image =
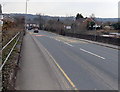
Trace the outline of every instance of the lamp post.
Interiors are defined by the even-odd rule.
[[[95,28],[95,41],[97,41],[97,32],[96,27],[97,29],[97,25],[96,23],[93,27]]]
[[[26,14],[25,17],[25,32],[26,34],[26,30],[27,28],[26,29],[27,25],[27,12],[28,4],[27,4],[29,0],[26,0],[26,4],[25,13]]]
[[[26,11],[25,12],[27,15],[27,11],[28,6],[27,2],[30,0],[26,0]]]
[[[0,14],[2,14],[2,7],[0,3]]]

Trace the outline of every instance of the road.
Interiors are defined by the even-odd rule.
[[[35,40],[35,43],[29,42],[29,45],[36,45],[39,47],[38,45],[40,44],[44,47],[43,50],[47,51],[54,60],[60,67],[63,71],[62,72],[66,73],[62,75],[66,77],[65,78],[67,82],[68,80],[69,85],[74,86],[78,89],[81,90],[118,90],[118,50],[103,46],[86,42],[68,37],[65,37],[61,36],[41,30],[38,34],[32,32],[34,31],[29,31],[28,34],[29,35]],[[24,74],[24,72],[20,78],[19,77],[20,81],[28,80],[26,79],[29,78],[30,74],[27,76],[28,72],[32,73],[35,67],[40,67],[39,66],[40,64],[40,61],[38,65],[39,58],[37,57],[38,53],[41,53],[37,50],[35,50],[35,46],[33,46],[31,51],[29,48],[26,54],[28,56],[24,57],[26,60],[32,65],[28,65],[30,67],[33,67],[29,70],[27,70],[27,74]],[[33,55],[30,55],[30,53],[34,53],[35,56],[31,59],[31,57],[29,61],[27,58]],[[46,70],[47,71],[43,71],[46,72],[47,76],[49,76],[52,74],[53,75],[51,72]],[[47,66],[45,65],[39,69],[50,69],[48,65],[47,67],[49,68],[45,68]],[[50,82],[53,83],[59,81],[53,81],[53,79],[51,79]],[[27,65],[28,64],[24,63],[24,65],[21,65],[22,67]],[[36,74],[35,72],[38,72],[39,72],[38,68],[37,71],[35,71],[34,70],[34,74]],[[34,60],[36,61],[37,58],[38,60],[37,62],[34,62]],[[34,63],[35,64],[31,64],[33,61]],[[36,83],[40,84],[38,83],[36,79]],[[41,63],[41,64],[45,64],[46,63]],[[42,76],[41,74],[38,76]],[[29,81],[25,81],[28,82],[29,84]],[[27,68],[25,67],[24,67],[25,69]],[[49,78],[49,79],[51,78],[50,76]],[[22,76],[25,75],[24,77]]]
[[[30,35],[31,34],[26,34],[26,36],[24,38],[22,48],[21,54],[21,58],[19,62],[19,66],[18,70],[19,70],[17,74],[16,85],[15,89],[18,90],[69,90],[72,88],[67,83],[65,79],[62,75],[58,70],[56,66],[51,62],[53,62],[52,60],[43,49],[43,47],[41,46],[38,47],[35,42]]]

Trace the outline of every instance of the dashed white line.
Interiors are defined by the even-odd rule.
[[[60,42],[60,40],[56,39],[54,40],[56,40]]]
[[[52,39],[52,37],[50,36],[46,36],[48,37]]]
[[[72,47],[74,47],[74,46],[66,42],[63,42],[64,44],[66,44]],[[55,39],[55,40],[60,42],[61,41],[62,42],[62,41],[58,39],[51,37],[49,37]]]
[[[102,59],[106,59],[103,57],[98,55],[88,51],[81,48],[80,49],[80,50],[90,54],[100,58]]]
[[[63,42],[63,43],[68,45],[72,47],[74,47],[74,46],[66,42]]]
[[[80,48],[80,50],[90,54],[100,58],[103,59],[107,59],[103,57],[91,52],[84,49]],[[71,47],[75,47],[74,46],[66,42],[62,42],[65,44]],[[60,42],[60,40],[52,37],[49,37],[54,39],[55,39],[55,40]]]

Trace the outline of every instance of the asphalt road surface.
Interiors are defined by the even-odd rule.
[[[64,81],[67,81],[68,85],[74,86],[78,89],[83,90],[118,90],[118,50],[107,47],[89,43],[75,39],[68,37],[61,36],[41,30],[39,33],[33,33],[33,30],[29,31],[28,30],[28,34],[31,38],[26,39],[26,44],[26,48],[23,48],[23,54],[22,58],[24,62],[20,65],[24,72],[23,73],[19,73],[17,82],[18,88],[19,89],[36,89],[38,84],[38,89],[47,89],[62,89],[60,85],[60,84],[65,86],[63,82],[63,84],[57,81],[61,81],[58,79],[64,79]],[[44,58],[39,58],[45,56],[39,56],[39,54],[42,55],[42,52],[38,51],[37,49],[39,48],[38,44],[40,44],[45,48],[41,49],[44,51],[44,49],[48,52],[54,61],[59,65],[62,70],[61,76],[62,74],[64,76],[57,78],[54,76],[53,72],[49,71],[52,67],[50,69],[50,66],[45,64],[46,59]],[[44,77],[42,82],[38,81],[38,79],[45,76],[46,73],[46,77],[47,81],[45,81],[44,81]],[[42,85],[39,83],[45,83],[44,82],[49,85],[46,85],[48,87],[43,87],[39,86]],[[28,39],[32,39],[36,42],[31,41],[27,41]],[[56,82],[56,86],[52,86],[52,84],[55,84]],[[19,84],[23,83],[24,87]],[[33,82],[33,85],[29,84],[29,83]],[[43,62],[38,62],[41,60]],[[59,71],[58,75],[61,72]],[[28,47],[33,46],[30,48]],[[62,73],[65,73],[65,75],[63,74]],[[34,77],[32,76],[37,75]],[[66,86],[64,89],[67,88]],[[24,51],[27,50],[29,51]],[[33,57],[31,56],[34,55]],[[42,72],[39,71],[41,70]],[[49,83],[51,84],[50,86]]]

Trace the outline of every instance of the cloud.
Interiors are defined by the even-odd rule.
[[[119,0],[118,7],[118,18],[120,18],[120,2]]]
[[[78,12],[83,14],[84,16],[88,16],[92,14],[93,13],[94,13],[96,17],[118,17],[118,2],[34,2],[31,0],[29,0],[28,5],[28,13],[30,13],[34,14],[38,13],[56,16],[60,16],[73,15],[75,16]],[[25,13],[25,2],[6,2],[7,4],[3,7],[4,13]],[[89,1],[93,1],[95,0],[91,0]],[[70,0],[65,0],[68,1]],[[24,1],[26,0],[22,0]],[[84,0],[86,1],[88,0]]]
[[[28,0],[31,2],[119,2],[119,0]],[[26,2],[26,0],[2,0],[0,1],[7,2]]]

